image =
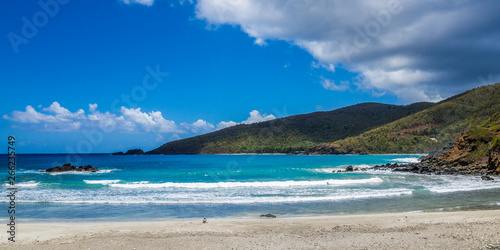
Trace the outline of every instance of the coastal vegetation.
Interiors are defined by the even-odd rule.
[[[291,153],[308,149],[322,143],[330,142],[357,135],[380,126],[426,109],[436,104],[426,102],[402,106],[374,103],[363,103],[331,111],[305,114],[286,117],[269,121],[246,125],[242,124],[199,136],[167,143],[158,148],[146,153],[151,154],[210,154],[233,153]]]
[[[500,109],[500,83],[473,89],[437,103],[418,103],[402,106],[374,103],[363,103],[331,111],[290,116],[270,121],[246,125],[242,124],[206,134],[167,143],[145,154],[213,154],[236,153],[294,153],[303,151],[307,154],[370,154],[393,153],[426,153],[448,147],[464,132],[469,132],[470,136],[481,138],[490,135],[488,131],[497,129],[499,125],[492,125],[497,117]],[[489,147],[481,144],[480,148],[499,148],[500,140],[493,136],[488,142]],[[479,156],[483,156],[491,150],[482,150],[475,153]]]
[[[495,113],[500,110],[500,83],[493,85],[480,87],[442,101],[434,106],[417,113],[355,136],[349,137],[329,143],[325,143],[309,149],[308,152],[312,154],[369,154],[392,153],[425,153],[438,150],[449,145],[464,132],[469,131],[474,136],[484,136],[487,130],[483,125],[479,127],[475,124],[485,124],[495,117]]]

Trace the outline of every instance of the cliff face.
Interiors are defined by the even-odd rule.
[[[496,174],[500,174],[500,113],[495,113],[487,122],[481,126],[477,126],[462,134],[456,141],[454,147],[437,157],[440,160],[446,163],[447,165],[459,168],[476,169],[487,169],[489,173]]]
[[[448,175],[481,175],[483,180],[494,180],[487,175],[500,175],[500,112],[492,116],[481,126],[475,126],[466,133],[463,133],[455,142],[454,146],[445,148],[441,151],[432,153],[421,158],[419,163],[404,164],[402,165],[394,164],[378,165],[373,168],[376,170],[388,170],[423,174]]]
[[[455,141],[455,146],[448,151],[438,156],[439,159],[447,161],[450,164],[456,166],[467,166],[471,164],[476,163],[482,165],[488,165],[488,156],[483,154],[484,153],[478,154],[479,147],[481,149],[481,145],[485,145],[489,142],[483,139],[478,139],[471,137],[468,133],[464,133]]]
[[[488,168],[493,171],[500,175],[500,145],[496,145],[496,147],[492,148],[490,151],[488,162]],[[498,141],[497,142],[498,144]]]

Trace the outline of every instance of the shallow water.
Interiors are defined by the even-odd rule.
[[[351,165],[358,167],[368,167],[376,164],[417,162],[418,155],[372,155],[314,156],[258,155],[157,155],[117,156],[99,154],[82,157],[73,155],[19,155],[17,159],[16,185],[18,189],[16,214],[18,219],[52,220],[82,219],[103,220],[139,220],[161,218],[186,218],[201,217],[254,216],[264,213],[273,213],[281,216],[346,214],[413,211],[441,211],[479,209],[495,209],[500,207],[500,182],[482,181],[479,177],[420,175],[369,170],[351,173],[331,173]],[[41,173],[37,171],[69,162],[78,165],[92,165],[100,169],[98,173],[68,172],[64,173]],[[5,181],[1,192],[7,193],[7,171],[0,176]],[[6,207],[3,217],[7,217],[7,199],[0,204]]]

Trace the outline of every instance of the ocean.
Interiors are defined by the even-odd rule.
[[[344,169],[349,165],[360,168],[366,168],[377,164],[417,162],[419,155],[339,155],[317,156],[257,155],[137,155],[113,156],[109,154],[77,155],[40,155],[18,155],[16,167],[16,219],[28,221],[54,221],[77,220],[92,221],[149,220],[183,218],[257,217],[261,214],[271,213],[283,217],[375,213],[441,211],[450,211],[500,208],[500,181],[484,181],[478,176],[451,176],[421,175],[368,170],[349,173],[331,173]],[[70,162],[78,166],[91,164],[99,169],[98,173],[75,172],[53,173],[42,173],[38,171]],[[0,174],[3,181],[2,193],[8,195],[8,173],[6,168]],[[2,219],[8,219],[8,198],[4,195],[0,202],[4,215]]]

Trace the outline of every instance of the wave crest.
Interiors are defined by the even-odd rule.
[[[340,186],[381,183],[383,180],[377,177],[366,179],[355,179],[357,180],[349,179],[345,180],[333,179],[313,181],[280,181],[258,182],[228,182],[208,183],[204,182],[196,183],[175,183],[171,182],[163,183],[136,182],[119,184],[109,184],[110,187],[121,188],[179,188],[200,189],[223,188],[246,187],[279,187],[302,186],[319,186],[323,185],[328,186]]]

